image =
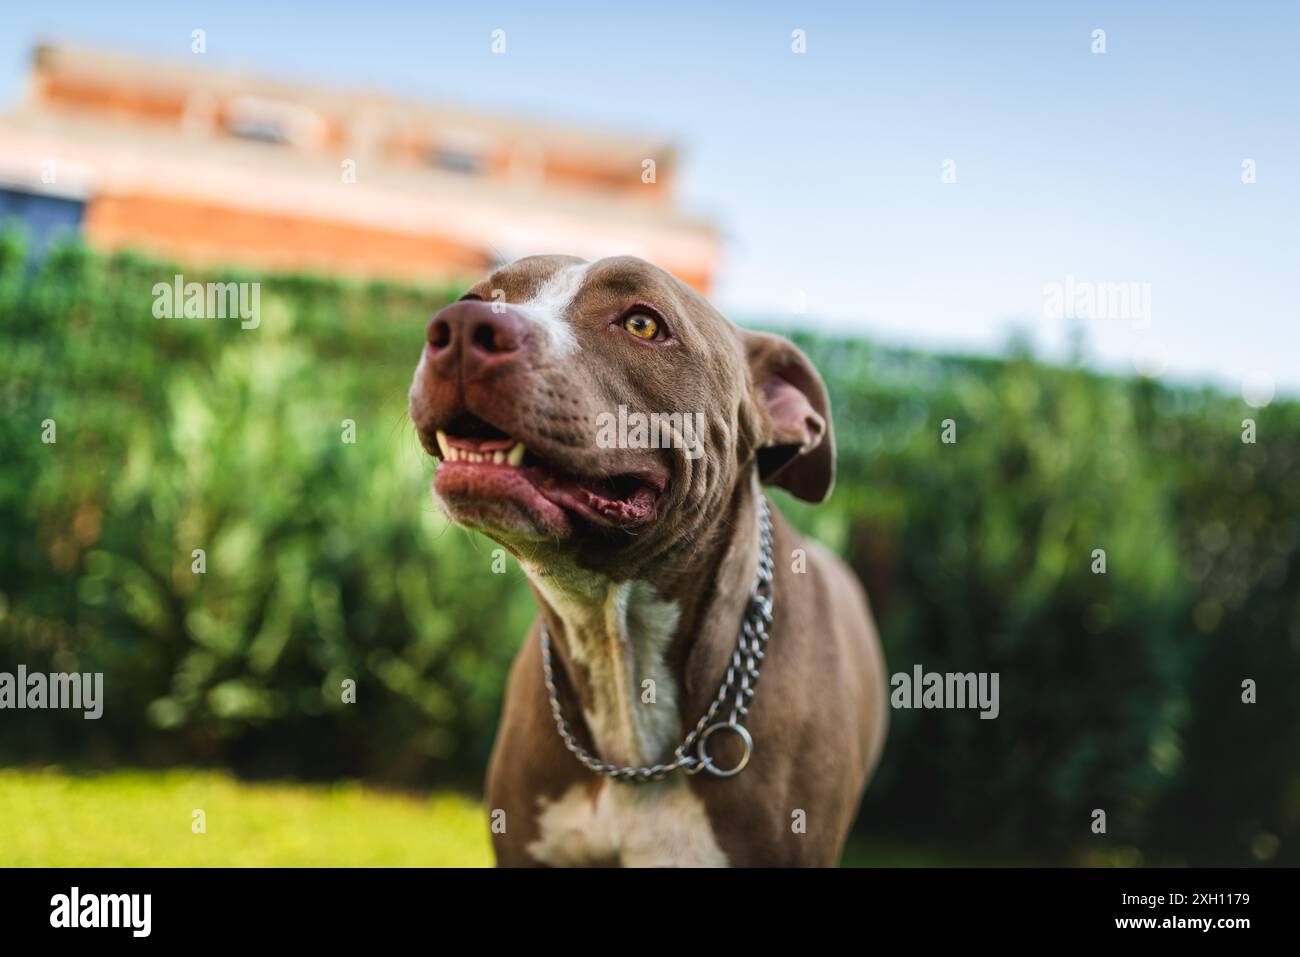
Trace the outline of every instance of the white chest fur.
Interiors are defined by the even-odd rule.
[[[601,759],[623,765],[648,765],[665,759],[679,742],[681,732],[676,683],[664,661],[680,612],[674,602],[657,600],[651,587],[638,581],[615,583],[593,576],[544,577],[533,574],[534,580],[564,623],[564,642],[574,666],[584,669],[589,694],[582,714]]]
[[[658,600],[651,586],[637,581],[614,583],[599,576],[570,569],[560,573],[529,569],[530,576],[563,622],[565,643],[573,665],[584,670],[589,694],[582,714],[600,758],[617,764],[643,766],[670,758],[682,735],[675,681],[664,660],[680,615],[676,603]],[[576,784],[557,799],[538,799],[538,838],[527,847],[538,862],[559,866],[607,865],[640,866],[726,866],[727,860],[718,845],[704,807],[682,778],[638,785],[601,780],[594,789],[589,783]]]
[[[538,839],[528,845],[529,854],[540,863],[558,866],[620,865],[627,867],[726,867],[728,862],[717,842],[702,802],[681,779],[638,785],[602,781],[595,795],[587,784],[575,784],[555,801],[539,800]]]

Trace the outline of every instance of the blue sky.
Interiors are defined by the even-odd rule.
[[[192,28],[207,30],[207,61],[300,80],[364,87],[527,116],[575,121],[671,138],[683,147],[683,204],[721,224],[728,250],[713,299],[738,320],[762,316],[850,331],[888,342],[967,351],[998,351],[1014,327],[1029,335],[1048,357],[1061,354],[1066,324],[1044,316],[1044,285],[1065,281],[1150,283],[1151,321],[1085,320],[1089,355],[1098,366],[1132,372],[1135,354],[1173,380],[1211,379],[1237,393],[1247,373],[1274,381],[1281,392],[1300,393],[1300,304],[1294,291],[1300,242],[1300,4],[1277,2],[1012,3],[926,2],[734,4],[727,13],[695,4],[521,3],[142,3],[6,4],[0,15],[0,110],[18,99],[31,44],[43,37],[185,60]],[[506,29],[508,54],[490,54],[490,33]],[[806,30],[807,54],[792,54],[790,34]],[[1257,183],[1240,182],[1244,159],[1256,161]],[[1106,54],[1091,53],[1094,29],[1106,30]],[[942,163],[955,161],[956,183],[941,182]],[[806,296],[806,314],[791,315],[797,290]]]

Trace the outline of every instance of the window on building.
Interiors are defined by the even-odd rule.
[[[238,96],[229,101],[225,108],[225,127],[234,136],[262,142],[291,144],[302,147],[313,147],[319,144],[325,133],[325,121],[313,111],[293,103],[250,96]]]
[[[37,193],[18,187],[0,186],[0,229],[16,223],[27,235],[31,255],[39,257],[56,241],[75,235],[80,231],[85,205],[81,200]]]
[[[483,158],[478,154],[458,149],[438,148],[432,151],[430,158],[431,163],[440,169],[465,174],[476,174],[482,171],[483,163]]]
[[[436,168],[456,173],[475,175],[483,173],[487,165],[487,159],[494,150],[494,142],[482,132],[468,127],[439,127],[429,135],[430,147],[426,155],[429,163]]]

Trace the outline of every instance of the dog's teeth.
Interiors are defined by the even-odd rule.
[[[518,467],[522,462],[526,450],[523,442],[518,442],[510,449],[506,459],[508,464],[512,467]]]
[[[493,463],[499,465],[505,463],[505,452],[498,451],[493,453],[492,458]]]
[[[445,432],[441,430],[436,430],[436,438],[437,444],[444,459],[451,458]]]

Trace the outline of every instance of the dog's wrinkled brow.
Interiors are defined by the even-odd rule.
[[[640,301],[652,306],[667,308],[680,301],[668,277],[635,266],[616,263],[593,269],[583,289],[583,299],[595,298],[605,302],[624,302]]]
[[[600,274],[593,278],[592,286],[597,286],[607,295],[631,298],[643,293],[645,284],[642,278],[627,272],[612,272]]]

